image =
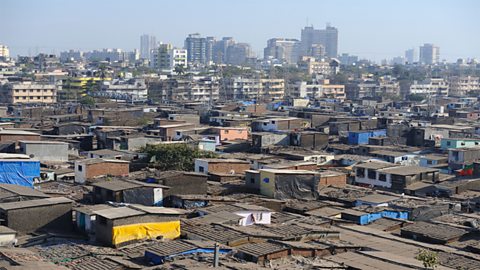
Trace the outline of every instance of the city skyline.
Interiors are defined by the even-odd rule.
[[[301,38],[301,28],[312,25],[317,29],[323,29],[328,22],[339,30],[338,52],[352,54],[364,58],[378,61],[404,55],[404,51],[413,47],[418,48],[425,43],[432,43],[441,48],[440,60],[454,61],[458,58],[480,58],[480,37],[473,35],[480,20],[474,13],[480,6],[480,1],[447,1],[439,2],[431,1],[392,3],[388,4],[375,0],[359,3],[352,1],[305,1],[298,3],[282,1],[263,1],[259,3],[252,1],[232,2],[222,5],[220,1],[186,1],[181,6],[174,3],[140,1],[137,5],[120,1],[106,1],[98,2],[88,1],[66,3],[56,0],[43,1],[39,3],[32,1],[7,1],[3,4],[5,16],[0,17],[0,24],[10,26],[0,30],[0,42],[9,46],[12,55],[33,55],[38,52],[57,53],[70,49],[89,50],[107,48],[121,48],[125,50],[139,49],[139,37],[143,34],[153,35],[160,41],[182,48],[185,38],[191,33],[199,33],[203,36],[213,36],[220,40],[223,36],[232,37],[238,42],[249,43],[258,57],[262,57],[262,52],[270,38]],[[104,19],[108,13],[118,16],[108,16],[109,20]],[[74,14],[68,12],[75,9]]]

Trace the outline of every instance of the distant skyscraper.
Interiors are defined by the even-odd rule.
[[[151,59],[151,51],[156,48],[156,40],[155,36],[152,36],[145,34],[140,37],[140,57],[144,59]]]
[[[251,57],[252,54],[250,45],[246,43],[237,43],[229,46],[228,45],[227,52],[226,56],[227,55],[225,63],[233,65],[242,65],[246,63],[247,59]]]
[[[419,60],[421,63],[429,65],[430,64],[434,64],[439,62],[440,55],[439,48],[433,44],[425,44],[422,46],[420,46],[420,53]]]
[[[230,37],[223,37],[222,40],[216,41],[213,50],[213,62],[217,64],[219,64],[226,63],[227,59],[227,51],[228,47],[235,44],[234,38]]]
[[[276,38],[272,38],[267,41],[267,46],[264,50],[264,58],[267,59],[271,58],[279,60],[283,60],[289,64],[295,64],[299,61],[301,52],[301,43],[296,39]]]
[[[301,36],[302,50],[302,54],[312,56],[312,47],[316,44],[320,44],[324,46],[325,50],[325,55],[329,57],[337,57],[338,53],[338,30],[334,27],[328,26],[324,29],[314,29],[314,26],[302,28]]]
[[[417,57],[415,48],[413,48],[405,51],[405,59],[408,64],[411,64],[417,62]]]
[[[193,34],[189,34],[185,41],[184,46],[187,51],[188,63],[197,64],[207,64],[207,39],[203,37],[198,33]],[[209,52],[209,57],[211,57],[213,53]],[[211,38],[208,44],[212,43]],[[208,49],[210,52],[210,44]],[[213,51],[213,44],[212,49]]]

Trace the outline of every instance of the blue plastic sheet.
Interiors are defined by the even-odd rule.
[[[34,178],[40,178],[40,161],[0,161],[0,183],[14,184],[33,188]]]

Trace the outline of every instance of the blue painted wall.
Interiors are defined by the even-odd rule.
[[[348,134],[348,144],[353,145],[364,144],[368,144],[369,138],[371,137],[386,136],[386,130],[382,129],[383,130],[379,130],[359,131],[350,131]]]

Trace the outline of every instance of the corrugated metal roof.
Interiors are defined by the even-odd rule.
[[[32,200],[16,202],[2,203],[0,203],[0,209],[6,210],[6,211],[25,208],[29,208],[59,204],[69,203],[73,203],[73,201],[64,197],[56,197],[52,198],[49,198]]]

